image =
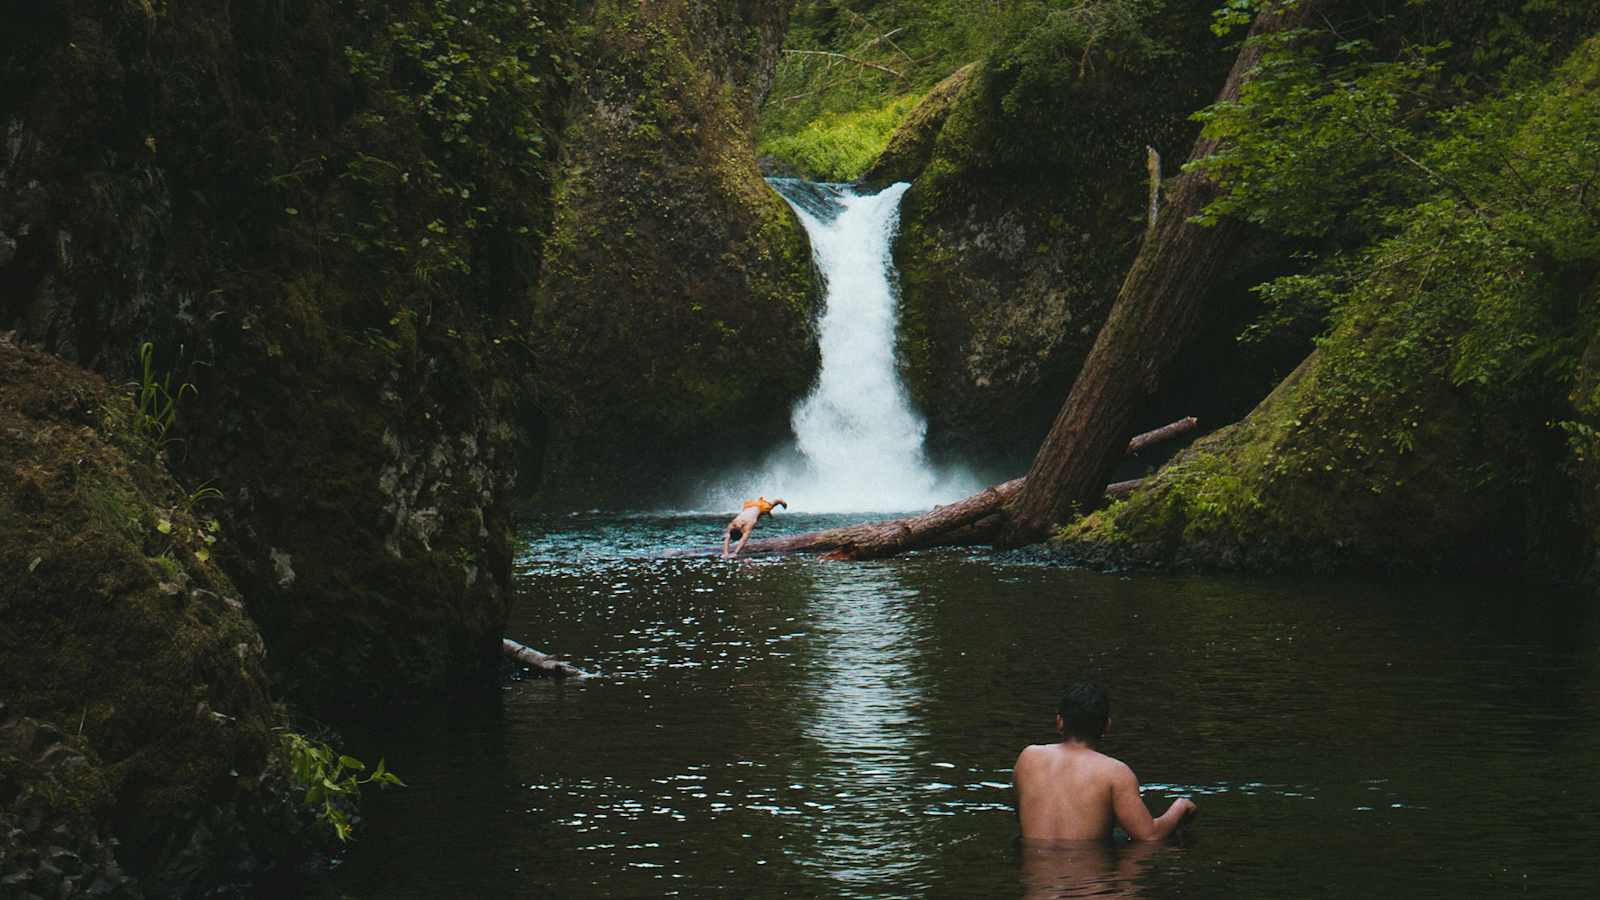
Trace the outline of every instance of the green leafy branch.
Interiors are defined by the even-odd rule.
[[[358,796],[362,785],[376,783],[382,788],[406,785],[399,777],[387,770],[383,759],[368,773],[366,765],[356,758],[339,753],[327,743],[292,731],[284,730],[279,733],[296,784],[305,790],[304,800],[307,805],[317,809],[318,817],[330,826],[340,841],[348,841],[354,831],[346,807]]]

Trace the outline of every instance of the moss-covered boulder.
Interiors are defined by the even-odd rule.
[[[968,63],[934,86],[910,111],[891,135],[886,146],[861,176],[861,181],[872,187],[884,187],[897,182],[914,180],[925,169],[934,152],[936,142],[945,122],[963,92],[971,82],[978,63]]]
[[[118,380],[138,374],[140,343],[154,342],[153,370],[183,392],[170,433],[172,465],[191,488],[206,484],[225,495],[219,513],[233,541],[220,559],[251,605],[287,689],[312,704],[365,713],[386,701],[421,700],[492,674],[510,599],[510,510],[517,461],[534,445],[519,433],[529,403],[525,296],[538,271],[549,212],[549,168],[564,102],[572,2],[556,0],[242,4],[169,0],[157,3],[70,2],[31,7],[8,18],[0,49],[0,326]]]
[[[959,94],[934,138],[930,159],[917,171],[927,136],[908,132],[891,144],[909,148],[880,162],[875,173],[915,181],[905,197],[895,255],[901,281],[899,351],[910,392],[929,417],[929,444],[936,452],[1000,457],[1023,464],[1046,430],[1093,339],[1145,229],[1147,145],[1164,154],[1170,175],[1188,152],[1197,128],[1187,117],[1212,99],[1230,60],[1208,30],[1214,2],[1185,0],[1137,24],[1108,14],[1116,4],[1059,10],[1035,21],[991,53]],[[927,129],[939,120],[932,114],[917,127]]]
[[[222,529],[203,498],[179,486],[161,466],[153,438],[159,427],[136,412],[127,392],[53,357],[0,339],[0,609],[0,877],[0,893],[8,897],[94,896],[96,891],[134,892],[136,881],[156,896],[180,896],[255,863],[263,819],[281,806],[281,779],[273,773],[281,714],[269,698],[263,641],[213,552]]]
[[[1508,422],[1481,420],[1468,394],[1438,380],[1392,395],[1346,396],[1338,371],[1340,360],[1323,350],[1310,358],[1241,423],[1205,437],[1165,466],[1149,485],[1127,499],[1082,519],[1060,532],[1055,547],[1082,561],[1103,564],[1265,572],[1433,572],[1500,569],[1522,558],[1527,546],[1522,492],[1532,458],[1516,459],[1529,433],[1505,434]]]
[[[814,379],[819,359],[814,326],[818,297],[808,246],[798,220],[759,175],[750,137],[789,15],[785,2],[642,3],[606,0],[597,4],[565,134],[552,223],[529,338],[536,350],[540,404],[548,416],[549,442],[539,494],[548,501],[604,502],[647,495],[687,461],[701,466],[728,461],[726,448],[705,457],[713,434],[722,446],[759,447],[785,433],[789,409]]]

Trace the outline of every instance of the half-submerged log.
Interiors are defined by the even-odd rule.
[[[1244,222],[1228,217],[1209,227],[1191,221],[1219,194],[1218,185],[1192,166],[1180,175],[1145,239],[1084,365],[1026,476],[1026,484],[1010,511],[1002,545],[1017,546],[1043,539],[1054,526],[1069,519],[1075,509],[1087,508],[1103,494],[1107,477],[1142,405],[1157,389],[1170,364],[1197,329],[1204,297],[1248,233]],[[1218,103],[1237,101],[1242,86],[1261,61],[1265,37],[1301,28],[1329,1],[1278,2],[1258,15],[1218,97]],[[1190,165],[1218,151],[1218,139],[1201,135],[1189,154]]]
[[[961,546],[991,543],[1001,534],[1006,519],[1004,510],[1022,491],[1026,479],[1020,478],[987,488],[960,501],[911,517],[866,523],[797,535],[749,541],[742,554],[747,555],[798,553],[822,554],[826,559],[857,560],[881,558],[916,549],[944,546]],[[1155,443],[1174,438],[1197,428],[1197,419],[1189,417],[1132,438],[1125,447],[1130,455]],[[719,548],[673,555],[719,555]]]
[[[508,638],[502,638],[502,650],[505,655],[516,663],[539,672],[556,677],[590,677],[589,674],[565,662]]]

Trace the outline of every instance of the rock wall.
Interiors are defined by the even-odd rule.
[[[814,326],[820,302],[805,234],[790,209],[759,177],[750,138],[789,16],[786,2],[636,3],[605,0],[593,10],[593,36],[574,94],[554,198],[555,212],[529,338],[538,361],[540,401],[550,420],[540,500],[595,505],[648,502],[687,467],[707,468],[759,450],[785,433],[791,405],[812,383],[820,361]]]
[[[907,382],[929,420],[929,443],[935,452],[970,459],[994,457],[1025,466],[1070,386],[1135,251],[1144,226],[1147,190],[1146,145],[1165,155],[1169,177],[1186,157],[1197,128],[1186,118],[1211,100],[1231,60],[1207,29],[1214,4],[1198,0],[1171,4],[1160,14],[1137,24],[1097,19],[1093,10],[1054,12],[991,54],[958,95],[946,116],[910,116],[906,128],[936,130],[930,153],[890,154],[873,171],[881,177],[916,178],[905,198],[895,256],[901,279],[899,348]],[[890,146],[925,147],[926,135],[897,135]]]
[[[222,559],[267,637],[289,693],[320,710],[371,710],[370,703],[420,699],[491,673],[510,599],[508,535],[524,381],[531,367],[519,324],[523,295],[536,276],[548,206],[548,163],[565,95],[559,56],[570,10],[558,0],[485,6],[469,19],[469,2],[219,4],[172,0],[145,4],[63,3],[37,8],[7,24],[0,93],[0,327],[117,379],[135,373],[141,342],[154,343],[154,370],[182,392],[167,449],[174,469],[190,491],[206,484],[225,495],[220,516],[234,539]]]
[[[0,339],[0,609],[0,874],[0,892],[7,896],[92,896],[144,887],[159,896],[181,895],[261,862],[256,851],[280,851],[294,840],[293,829],[266,825],[285,805],[273,731],[283,718],[269,698],[263,641],[212,551],[224,534],[220,522],[164,471],[153,434],[121,389],[54,357]]]

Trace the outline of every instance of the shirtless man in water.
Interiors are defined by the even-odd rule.
[[[771,516],[774,508],[780,506],[787,508],[786,502],[781,498],[770,502],[764,497],[759,497],[755,500],[744,500],[741,512],[729,523],[725,536],[722,554],[723,560],[735,557],[742,551],[761,516]],[[730,544],[734,539],[738,542],[732,553],[728,552]]]
[[[1178,798],[1162,816],[1153,819],[1142,800],[1136,776],[1126,764],[1093,749],[1109,725],[1110,707],[1107,693],[1097,685],[1075,684],[1062,699],[1056,723],[1062,742],[1029,746],[1020,753],[1014,768],[1016,807],[1024,841],[1104,841],[1111,837],[1113,824],[1120,824],[1129,837],[1140,842],[1166,839],[1196,807],[1188,798]]]

